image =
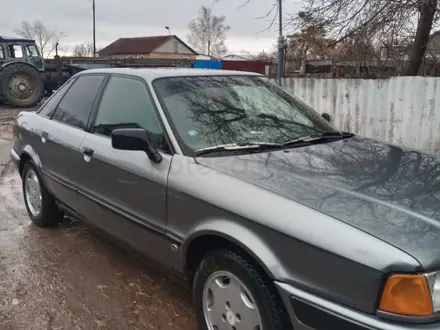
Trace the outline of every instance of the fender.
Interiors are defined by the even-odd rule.
[[[186,261],[187,251],[192,242],[203,236],[216,236],[224,239],[245,250],[266,272],[272,279],[283,278],[287,278],[287,273],[276,256],[267,245],[250,226],[244,226],[243,224],[223,219],[211,219],[198,225],[191,230],[189,234],[180,247],[180,256],[183,269],[186,269]]]
[[[23,165],[24,165],[23,161],[24,159],[28,159],[32,160],[36,167],[36,169],[43,185],[47,187],[46,177],[43,172],[42,168],[42,164],[40,159],[37,153],[33,148],[31,145],[26,145],[22,150],[20,154],[19,155],[20,159],[19,164],[20,177],[22,175],[21,171],[23,170]]]
[[[20,159],[20,171],[21,169],[22,163],[21,163],[23,159],[28,158],[29,158],[33,161],[39,172],[39,173],[41,177],[42,166],[41,161],[38,155],[31,145],[26,145],[22,150],[20,154],[19,153]]]
[[[38,71],[39,72],[41,72],[41,70],[39,70],[34,66],[31,64],[27,62],[21,61],[10,61],[5,63],[0,66],[0,71],[6,67],[13,64],[23,64],[28,66]]]

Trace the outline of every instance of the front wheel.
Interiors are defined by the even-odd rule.
[[[194,278],[193,289],[193,302],[198,323],[201,330],[238,330],[242,329],[263,330],[292,330],[287,313],[272,281],[245,256],[229,250],[219,250],[208,254],[200,264]]]

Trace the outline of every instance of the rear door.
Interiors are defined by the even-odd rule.
[[[76,193],[81,172],[82,158],[82,153],[80,149],[81,143],[85,136],[85,130],[87,127],[90,114],[102,84],[106,76],[105,74],[87,74],[85,75],[80,75],[72,84],[60,101],[52,115],[52,120],[46,122],[41,131],[41,146],[39,154],[41,159],[42,169],[48,189],[62,202],[74,210],[78,212],[80,206],[79,199]]]
[[[33,121],[31,126],[24,122],[22,124],[25,129],[22,133],[23,133],[26,138],[24,139],[19,139],[18,141],[31,145],[34,150],[38,156],[40,161],[40,164],[42,168],[46,165],[46,161],[47,159],[43,156],[46,154],[44,148],[46,146],[44,142],[45,140],[42,136],[42,132],[47,125],[50,121],[53,114],[55,110],[62,98],[74,82],[76,78],[72,78],[64,84],[58,91],[51,95],[51,97],[38,109],[37,114],[42,119],[37,121]],[[46,177],[44,172],[39,172],[44,182],[46,181]]]
[[[163,257],[165,253],[170,253],[171,249],[164,237],[166,222],[166,191],[167,179],[172,157],[162,126],[145,82],[139,78],[128,76],[112,75],[103,92],[91,133],[87,133],[81,148],[90,150],[91,154],[83,160],[85,164],[83,179],[80,184],[79,193],[87,197],[89,201],[85,207],[86,217],[89,221],[113,235],[127,242],[137,249],[152,257]],[[111,133],[114,128],[134,128],[145,128],[149,133],[151,139],[164,158],[160,163],[153,163],[144,151],[127,151],[112,149]]]

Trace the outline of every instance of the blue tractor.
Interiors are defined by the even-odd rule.
[[[44,95],[45,91],[44,77],[45,69],[44,61],[34,40],[15,37],[6,37],[0,36],[0,100],[11,105],[22,108],[35,106],[39,103]]]

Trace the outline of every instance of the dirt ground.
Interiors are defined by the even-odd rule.
[[[0,105],[0,139],[5,140],[11,140],[12,136],[11,125],[14,119],[21,110],[22,109],[9,108],[5,108],[7,107]]]
[[[24,329],[28,330],[85,329],[140,329],[197,330],[190,302],[190,295],[181,285],[150,266],[140,256],[117,247],[74,219],[66,219],[57,229],[41,229],[31,224],[26,213],[21,192],[21,181],[15,169],[10,162],[0,164],[0,329],[7,330]],[[0,107],[0,144],[4,146],[3,150],[9,149],[11,137],[11,122],[20,110]],[[0,155],[0,159],[7,159],[7,155]]]

